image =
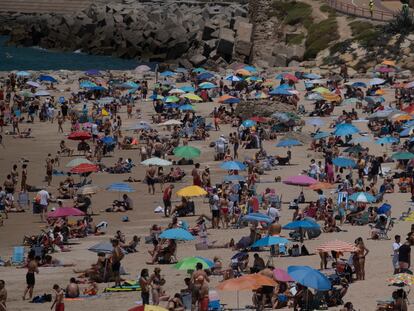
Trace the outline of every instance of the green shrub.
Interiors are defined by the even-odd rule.
[[[348,39],[348,40],[343,41],[335,43],[335,44],[330,47],[330,52],[332,55],[338,53],[342,54],[346,52],[349,48],[351,44],[352,40]]]
[[[319,52],[327,48],[333,42],[339,39],[338,28],[337,22],[335,18],[329,18],[318,23],[311,25],[308,30],[308,33],[305,45],[306,49],[304,57],[306,59],[312,59],[316,57]]]
[[[309,5],[301,2],[291,1],[283,1],[277,0],[272,2],[272,14],[284,20],[284,23],[290,25],[302,24],[306,27],[312,23],[312,7]]]
[[[320,8],[320,11],[326,13],[328,13],[329,17],[333,17],[336,16],[336,10],[332,8],[328,5],[327,4],[323,4]]]
[[[349,24],[352,32],[352,36],[356,37],[357,36],[362,33],[373,29],[375,27],[370,22],[364,21],[354,21]]]
[[[287,41],[287,44],[292,45],[298,45],[302,43],[305,37],[303,33],[299,33],[301,34],[296,34],[290,35]]]
[[[399,34],[404,35],[409,34],[409,33],[414,31],[414,18],[412,14],[411,14],[408,9],[404,11],[404,9],[399,11],[399,12],[394,19],[389,22],[384,28],[385,31],[390,34]]]

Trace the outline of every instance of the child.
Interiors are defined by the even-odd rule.
[[[55,299],[51,307],[51,309],[52,311],[54,306],[55,307],[55,311],[64,311],[64,305],[63,301],[64,297],[64,291],[59,287],[60,286],[56,284],[52,287],[55,291]]]

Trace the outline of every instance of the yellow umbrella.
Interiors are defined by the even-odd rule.
[[[207,195],[207,192],[202,188],[198,186],[189,186],[179,190],[176,194],[178,195],[176,196],[187,197],[192,197],[203,196]]]
[[[107,110],[106,109],[102,109],[101,114],[103,116],[109,116],[109,114]]]
[[[198,101],[202,101],[202,98],[197,95],[193,93],[187,93],[189,94],[185,94],[181,97],[187,98],[191,100]]]
[[[322,87],[318,87],[314,89],[313,88],[312,92],[316,92],[322,94],[328,93],[329,94],[331,93],[330,90],[329,90],[326,88]]]
[[[323,93],[322,96],[325,99],[323,100],[330,101],[337,101],[337,102],[341,101],[341,100],[340,96],[339,96],[335,94],[327,93]]]
[[[393,117],[394,121],[405,121],[412,120],[412,116],[408,115],[401,115],[397,117],[394,119]]]
[[[382,89],[380,89],[376,91],[375,94],[378,95],[384,95],[385,93],[386,92]]]
[[[236,74],[239,74],[245,76],[250,76],[251,74],[252,73],[245,69],[240,69],[236,71]]]

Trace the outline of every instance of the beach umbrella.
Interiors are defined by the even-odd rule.
[[[201,67],[197,67],[199,68],[195,68],[191,71],[197,73],[202,73],[207,71],[207,70]]]
[[[151,165],[158,166],[168,166],[172,165],[172,162],[168,161],[167,160],[156,157],[153,157],[141,162],[141,164],[147,166]]]
[[[317,270],[312,268],[308,266],[288,266],[288,274],[297,282],[304,286],[320,291],[327,291],[331,289],[332,285],[328,278],[323,274]]]
[[[377,212],[378,216],[380,214],[384,214],[388,213],[391,209],[392,207],[391,205],[387,203],[383,203],[378,209]]]
[[[126,193],[135,192],[135,188],[134,190],[129,184],[125,183],[113,183],[106,187],[107,192],[108,191],[115,192],[119,192],[119,193],[123,192]]]
[[[208,80],[214,77],[214,74],[213,74],[209,72],[204,72],[200,74],[195,78],[200,81],[204,80]]]
[[[99,171],[99,167],[97,165],[93,164],[83,163],[71,168],[70,171],[71,173],[78,174],[88,173],[97,172]]]
[[[223,177],[223,180],[226,182],[235,182],[244,181],[247,179],[243,176],[239,175],[227,175]]]
[[[168,103],[174,103],[179,101],[180,99],[178,97],[174,96],[168,96],[166,97],[165,98],[165,102]]]
[[[178,95],[183,94],[186,92],[184,91],[183,90],[178,88],[173,88],[175,89],[172,89],[167,93],[172,94],[176,94]]]
[[[414,275],[406,273],[398,273],[400,274],[396,274],[386,280],[386,282],[390,285],[401,285],[410,286],[414,285]]]
[[[306,101],[307,100],[310,101],[314,101],[323,100],[323,98],[321,94],[317,93],[310,93],[305,96]]]
[[[274,89],[269,92],[269,95],[273,95],[277,96],[275,95],[284,96],[291,96],[294,94],[292,93],[288,90],[289,89],[283,88],[277,87],[279,88]]]
[[[368,203],[372,203],[376,201],[376,198],[372,195],[366,192],[358,192],[353,194],[347,199],[357,202]]]
[[[392,116],[392,120],[395,122],[399,122],[412,120],[414,118],[410,115],[406,114],[402,115],[398,115]]]
[[[374,143],[382,145],[398,143],[400,141],[397,138],[389,136],[384,137],[380,138]]]
[[[251,72],[247,70],[246,70],[243,68],[236,70],[236,74],[244,76],[248,76],[251,75]]]
[[[408,128],[403,129],[399,134],[400,137],[407,137],[411,135],[412,135],[414,129],[414,125],[412,126],[411,126]]]
[[[359,100],[356,98],[346,98],[348,99],[344,99],[341,104],[345,105],[352,104],[356,104]]]
[[[162,307],[158,305],[151,305],[145,304],[147,305],[142,305],[136,306],[128,310],[129,311],[168,311],[167,309]]]
[[[145,65],[140,65],[136,67],[134,71],[138,73],[142,73],[150,71],[152,69],[149,66]]]
[[[273,222],[273,219],[267,215],[260,213],[250,213],[242,217],[241,221],[250,222],[261,222],[268,223],[268,224]]]
[[[242,78],[239,77],[235,75],[230,75],[226,77],[225,76],[225,80],[235,82],[242,81]]]
[[[320,79],[321,77],[320,75],[313,73],[305,73],[303,76],[304,78],[313,80],[316,79]]]
[[[130,130],[150,130],[152,129],[150,125],[149,126],[148,122],[144,121],[139,121],[139,122],[132,126],[127,129]]]
[[[240,103],[241,100],[238,98],[232,97],[234,98],[229,98],[224,101],[223,103],[226,104],[235,104]]]
[[[248,120],[256,121],[254,122],[261,123],[265,123],[269,121],[269,119],[265,117],[259,116],[254,116],[252,117]]]
[[[133,89],[137,90],[140,86],[140,85],[132,81],[128,81],[123,83],[119,86],[126,89]]]
[[[112,145],[116,144],[116,142],[114,138],[110,136],[104,136],[106,137],[102,137],[100,140],[103,144],[108,145]]]
[[[316,183],[309,186],[308,185],[308,189],[317,190],[331,189],[335,187],[336,186],[330,183],[324,182],[318,182]]]
[[[367,88],[367,84],[363,82],[356,82],[352,83],[352,86],[356,88],[362,88],[360,87],[364,88]]]
[[[197,95],[193,93],[186,93],[188,94],[181,95],[181,97],[186,98],[193,101],[202,101],[203,99]]]
[[[201,153],[200,149],[190,146],[180,146],[175,148],[174,147],[173,154],[177,157],[187,159],[192,159],[200,156],[201,154]]]
[[[227,94],[223,94],[225,95],[220,96],[217,101],[220,103],[223,103],[225,100],[230,99],[235,99],[236,97],[231,96]]]
[[[302,229],[309,230],[320,229],[320,225],[318,223],[311,221],[307,219],[305,219],[301,220],[293,221],[283,226],[283,229],[290,230],[297,230]]]
[[[194,240],[195,238],[190,232],[181,228],[175,228],[173,229],[169,229],[165,230],[160,234],[159,238],[161,239],[165,239],[178,240],[187,241]]]
[[[317,139],[316,140],[324,138],[329,137],[331,134],[327,132],[317,132],[313,137],[313,139]]]
[[[194,185],[192,186],[188,186],[183,188],[178,191],[177,191],[176,195],[182,197],[193,197],[204,196],[208,194],[204,189],[198,186]]]
[[[84,81],[80,82],[80,88],[90,88],[98,86],[94,83],[90,81]]]
[[[281,140],[277,145],[276,143],[276,147],[289,147],[296,146],[300,146],[304,145],[299,141],[294,139],[283,139],[285,140]]]
[[[288,73],[282,73],[278,75],[274,78],[278,80],[284,79],[285,80],[289,80],[296,83],[297,81],[298,83],[298,78],[292,74]]]
[[[178,89],[180,89],[184,91],[185,93],[189,92],[193,92],[195,91],[194,87],[190,86],[183,86]]]
[[[184,104],[186,105],[179,106],[178,109],[182,111],[192,111],[194,110],[194,106],[193,106],[189,104]]]
[[[15,74],[19,77],[28,77],[32,75],[28,72],[26,71],[19,71]]]
[[[85,75],[92,76],[101,76],[101,72],[99,70],[95,69],[92,69],[85,71]]]
[[[354,125],[347,123],[343,124],[338,125],[333,133],[334,136],[346,136],[358,133],[360,132],[358,128],[357,129]]]
[[[385,60],[381,62],[382,65],[391,66],[395,67],[396,65],[395,61],[391,60]]]
[[[358,248],[354,245],[350,243],[341,241],[339,240],[335,240],[327,242],[326,242],[317,247],[316,250],[320,252],[327,252],[334,251],[343,253],[346,252],[354,252],[358,251]]]
[[[260,77],[255,76],[251,76],[251,77],[246,78],[246,81],[249,81],[260,82],[264,80]]]
[[[364,100],[368,103],[370,104],[383,103],[385,102],[385,98],[381,96],[367,96],[363,98],[365,99]],[[392,109],[384,109],[387,110],[394,110]]]
[[[297,175],[295,176],[291,176],[284,180],[282,182],[288,185],[302,186],[309,186],[313,184],[317,183],[317,180],[306,175]]]
[[[328,89],[324,87],[318,87],[311,90],[313,91],[311,92],[315,92],[321,94],[331,94],[331,91]]]
[[[396,152],[390,157],[393,158],[395,160],[409,160],[414,159],[414,154],[410,152]]]
[[[263,275],[257,274],[247,274],[238,278],[234,278],[223,281],[219,283],[216,287],[217,290],[226,291],[237,291],[254,290],[259,288],[263,286],[270,286],[274,287],[277,285],[275,281]]]
[[[356,154],[364,150],[359,144],[357,145],[356,145],[349,147],[345,149],[344,148],[344,153]]]
[[[81,216],[85,216],[85,213],[78,209],[73,207],[58,207],[53,211],[48,213],[47,216],[49,218],[72,217]]]
[[[26,83],[26,84],[32,87],[33,87],[37,88],[41,86],[39,83],[33,81],[29,81],[27,82]]]
[[[168,120],[162,123],[158,124],[160,126],[169,126],[178,125],[182,125],[182,122],[178,120],[170,119],[172,120]]]
[[[89,248],[87,249],[95,253],[100,253],[111,254],[113,250],[113,248],[112,243],[108,242],[101,242]]]
[[[323,93],[322,96],[324,100],[332,102],[339,102],[341,101],[341,97],[339,95],[335,94]]]
[[[320,127],[318,126],[323,126],[325,123],[325,121],[319,118],[313,118],[308,120],[307,119],[306,124],[311,125],[316,127],[316,126]]]
[[[251,66],[247,65],[249,66],[244,66],[243,69],[253,73],[256,73],[257,71],[257,69],[253,66]]]
[[[49,75],[40,75],[38,78],[38,80],[42,82],[46,82],[57,83],[58,81],[53,77]]]
[[[380,67],[374,70],[377,72],[384,73],[388,73],[396,71],[395,70],[395,68],[385,67]]]
[[[405,88],[413,88],[414,86],[414,81],[410,82],[405,85]]]
[[[165,72],[161,72],[160,75],[162,77],[171,77],[176,75],[177,74],[171,71],[163,71]]]
[[[221,163],[220,168],[226,170],[244,170],[246,169],[246,165],[241,162],[237,161],[226,161]]]
[[[355,144],[370,142],[371,140],[371,138],[370,137],[366,137],[362,136],[363,137],[359,137],[353,138],[350,142],[350,143]]]
[[[374,78],[370,80],[369,80],[368,84],[372,86],[377,85],[381,85],[385,83],[385,80],[380,78]]]
[[[86,185],[78,189],[76,193],[79,195],[90,195],[95,194],[99,191],[99,187],[96,186]]]
[[[249,128],[257,125],[257,123],[255,121],[251,120],[246,120],[242,122],[242,125],[247,128]]]
[[[93,164],[93,163],[85,158],[75,158],[66,164],[66,167],[70,168],[75,167],[81,164]]]
[[[290,243],[288,242],[290,241],[285,238],[280,237],[276,236],[266,236],[257,241],[253,244],[251,246],[252,248],[259,247],[266,247],[274,245],[285,244]]]
[[[202,270],[208,269],[212,267],[208,262],[201,258],[197,257],[186,257],[174,265],[173,264],[173,268],[180,270],[196,270],[196,265],[200,263],[203,267]],[[214,267],[214,262],[213,265]]]
[[[164,98],[164,97],[158,94],[154,94],[150,96],[149,95],[149,99],[154,100],[163,100]]]
[[[188,70],[185,68],[179,67],[174,70],[174,71],[178,73],[182,73],[184,74],[188,73]]]
[[[355,161],[349,158],[343,157],[338,157],[332,160],[333,164],[339,167],[353,168],[357,166],[356,165]]]
[[[275,279],[280,282],[294,282],[294,279],[284,270],[279,268],[275,268],[273,271],[273,275],[274,279]]]
[[[92,138],[92,136],[90,132],[82,131],[76,131],[69,134],[68,139],[73,140],[78,140],[76,141],[83,140],[87,140]]]
[[[50,96],[50,93],[48,91],[44,90],[38,90],[34,95],[34,96],[39,97],[46,96]]]
[[[199,83],[199,88],[202,89],[210,89],[217,88],[218,86],[210,82],[204,82],[200,84]]]

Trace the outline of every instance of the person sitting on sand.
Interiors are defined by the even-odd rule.
[[[130,253],[137,252],[137,250],[136,248],[138,247],[140,240],[140,238],[136,235],[134,235],[131,241],[128,243],[121,246],[127,253]]]
[[[188,199],[184,197],[182,197],[181,202],[180,204],[176,205],[175,205],[170,214],[170,215],[174,215],[176,211],[177,212],[179,210],[187,208],[188,204]]]
[[[80,290],[75,278],[71,277],[70,281],[66,288],[65,293],[65,297],[68,298],[78,298],[80,295]]]
[[[60,145],[60,151],[62,155],[65,154],[70,157],[71,155],[72,157],[73,153],[74,150],[67,147],[64,140],[61,140]]]
[[[167,309],[170,311],[184,311],[185,309],[183,303],[181,299],[181,295],[178,293],[176,293],[173,297],[169,299],[167,306]]]
[[[5,282],[4,280],[0,280],[0,311],[7,311],[7,305],[6,307],[7,297],[7,291],[5,287]]]
[[[153,249],[148,251],[148,252],[151,256],[151,261],[147,262],[147,264],[154,264],[157,262],[161,252],[162,248],[160,244],[158,239],[153,239]]]
[[[98,286],[96,282],[92,282],[88,287],[84,289],[83,294],[84,295],[90,296],[94,296],[98,294]]]

